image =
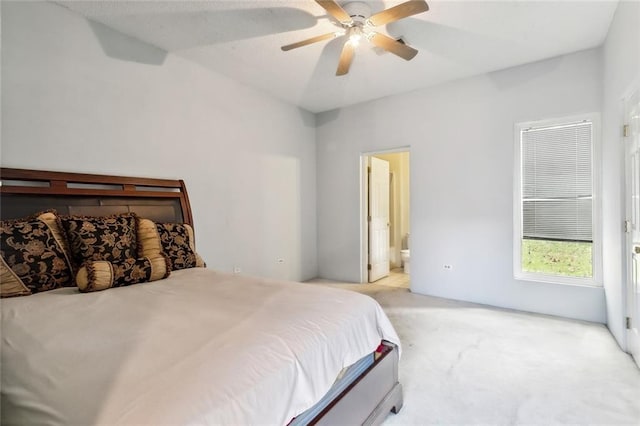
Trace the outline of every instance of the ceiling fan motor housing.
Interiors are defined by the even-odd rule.
[[[364,25],[366,21],[371,15],[371,10],[370,5],[364,2],[357,1],[355,2],[351,2],[344,4],[343,8],[350,16],[355,23],[360,25]]]

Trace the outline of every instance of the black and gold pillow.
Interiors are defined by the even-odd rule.
[[[78,268],[88,260],[97,261],[106,261],[119,264],[129,259],[135,259],[137,255],[137,234],[136,225],[137,217],[133,212],[124,214],[102,217],[65,216],[59,218],[61,227],[65,233],[74,266]]]
[[[162,250],[165,255],[167,255],[171,263],[172,270],[177,270],[196,267],[206,267],[205,263],[195,250],[195,241],[193,229],[190,225],[186,224],[170,223],[156,223],[156,228]]]
[[[46,212],[29,218],[0,222],[0,293],[1,297],[20,296],[74,285],[71,270],[69,259],[65,250],[66,244],[57,226],[55,212]]]
[[[103,290],[114,287],[120,287],[134,284],[154,281],[166,278],[170,273],[170,269],[168,259],[162,253],[154,257],[144,257],[136,259],[131,258],[120,262],[99,261],[87,260],[79,270],[76,276],[76,281],[78,288],[81,292],[89,292]]]

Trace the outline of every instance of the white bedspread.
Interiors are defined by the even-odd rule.
[[[330,387],[340,370],[374,350],[382,338],[399,345],[399,339],[384,312],[374,300],[358,293],[315,285],[272,281],[220,273],[201,268],[175,272],[166,280],[82,295],[75,289],[62,289],[30,296],[2,300],[2,335],[1,362],[2,424],[40,424],[83,425],[97,424],[156,425],[218,424],[231,425],[269,424],[282,425],[317,402]]]

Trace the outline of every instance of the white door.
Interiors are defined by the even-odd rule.
[[[627,318],[629,322],[627,328],[627,340],[628,350],[634,358],[636,362],[640,367],[640,225],[640,89],[627,99],[625,107],[625,125],[626,171],[626,190],[627,239],[627,251],[630,261],[628,276]]]
[[[369,236],[369,282],[373,282],[389,275],[389,175],[389,162],[374,157],[370,157],[368,206]]]

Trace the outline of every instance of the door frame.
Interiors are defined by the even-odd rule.
[[[633,284],[632,280],[633,264],[630,256],[633,243],[632,238],[632,234],[623,230],[622,235],[623,254],[622,258],[623,264],[623,289],[622,293],[623,305],[623,318],[622,318],[624,330],[622,347],[627,353],[631,353],[631,343],[629,338],[631,330],[626,327],[626,318],[630,318],[635,322],[640,321],[633,311],[635,307],[631,304],[635,296],[631,294],[633,291]],[[624,221],[630,220],[631,204],[629,197],[629,162],[627,156],[628,151],[627,138],[623,136],[621,137],[623,148],[623,159],[624,167],[622,168],[623,190],[623,198],[622,213]],[[627,102],[637,91],[640,95],[640,79],[637,79],[624,93],[621,102],[621,126],[627,124]],[[640,366],[640,359],[633,358],[638,366]]]
[[[368,283],[368,271],[367,266],[369,261],[368,244],[369,243],[367,213],[368,215],[368,177],[367,170],[369,157],[378,154],[384,154],[409,152],[410,175],[412,174],[411,169],[411,147],[407,145],[391,148],[362,152],[360,156],[360,248],[360,262],[361,266],[360,279],[360,283]],[[411,209],[412,197],[409,204],[410,219],[411,222]],[[412,179],[410,177],[410,194],[411,192]]]

